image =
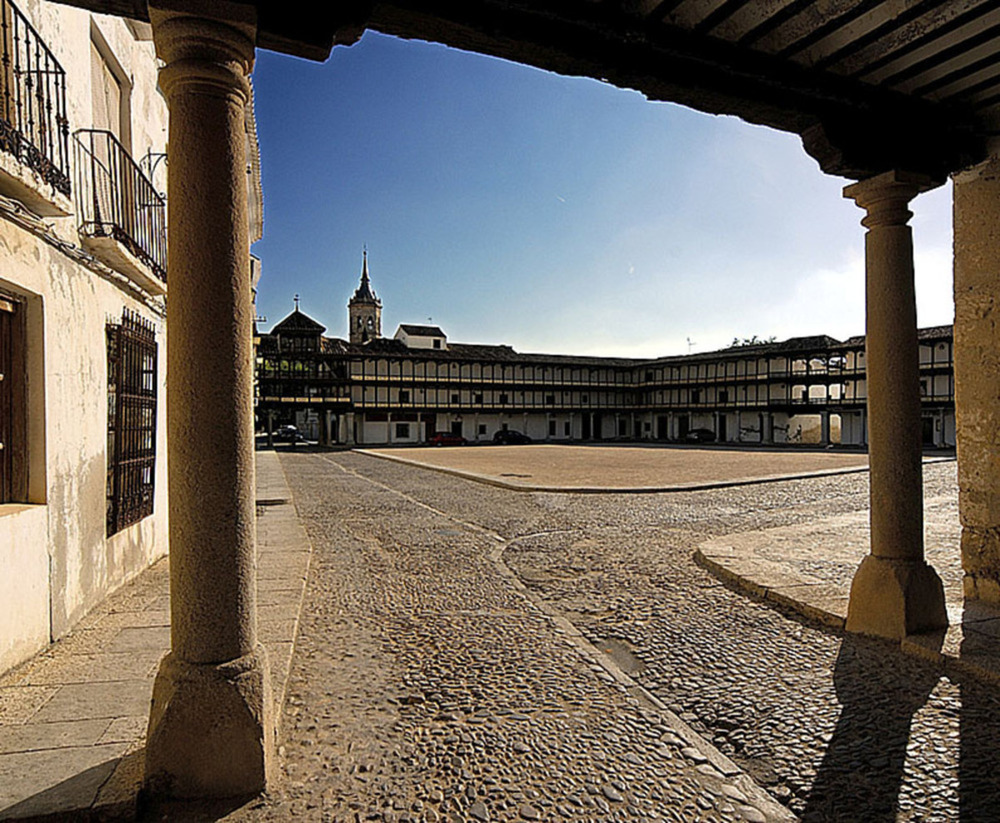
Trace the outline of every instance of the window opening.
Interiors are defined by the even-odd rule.
[[[24,304],[0,293],[0,503],[23,502],[27,497],[26,424],[25,408],[26,402]]]
[[[108,426],[107,535],[112,535],[153,513],[156,435],[157,367],[157,346],[153,324],[125,308],[121,323],[109,323],[106,328],[108,367]]]

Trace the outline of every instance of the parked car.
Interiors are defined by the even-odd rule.
[[[435,446],[448,446],[467,445],[467,440],[463,436],[450,432],[437,432],[428,437],[428,443]]]
[[[272,437],[273,442],[292,443],[305,442],[307,438],[293,425],[288,424],[280,426],[273,434]]]
[[[685,442],[701,443],[716,441],[716,433],[710,429],[702,428],[697,428],[688,431],[684,438]]]
[[[493,441],[496,444],[528,444],[533,441],[529,436],[514,430],[504,429],[498,431],[494,434]]]

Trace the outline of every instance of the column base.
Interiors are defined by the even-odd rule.
[[[147,736],[145,768],[145,790],[154,797],[197,798],[249,796],[260,793],[267,787],[275,761],[276,734],[268,662],[264,649],[259,644],[253,653],[222,664],[192,664],[168,654],[162,661],[155,681]]]
[[[942,582],[934,569],[925,562],[885,558],[869,554],[862,562],[854,576],[851,588],[846,626],[847,631],[899,640],[906,636],[946,628],[948,623]]]

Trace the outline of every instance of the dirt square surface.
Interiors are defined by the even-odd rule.
[[[498,482],[511,487],[538,488],[591,488],[620,489],[686,487],[864,468],[869,464],[867,454],[856,452],[770,450],[759,448],[705,448],[629,445],[625,446],[533,444],[521,446],[425,447],[364,450],[369,454],[404,460]]]

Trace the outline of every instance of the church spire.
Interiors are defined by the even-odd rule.
[[[382,306],[381,302],[371,287],[367,257],[367,246],[363,252],[363,264],[360,284],[348,304],[349,314],[349,337],[351,343],[364,343],[381,337],[381,314]]]
[[[360,284],[353,297],[351,302],[358,301],[363,301],[378,302],[378,298],[371,288],[368,269],[367,252],[367,247],[365,246],[363,252],[363,267],[361,277]]]
[[[367,247],[365,246],[363,250],[363,269],[361,279],[361,286],[362,288],[370,291],[370,286],[367,256]]]

